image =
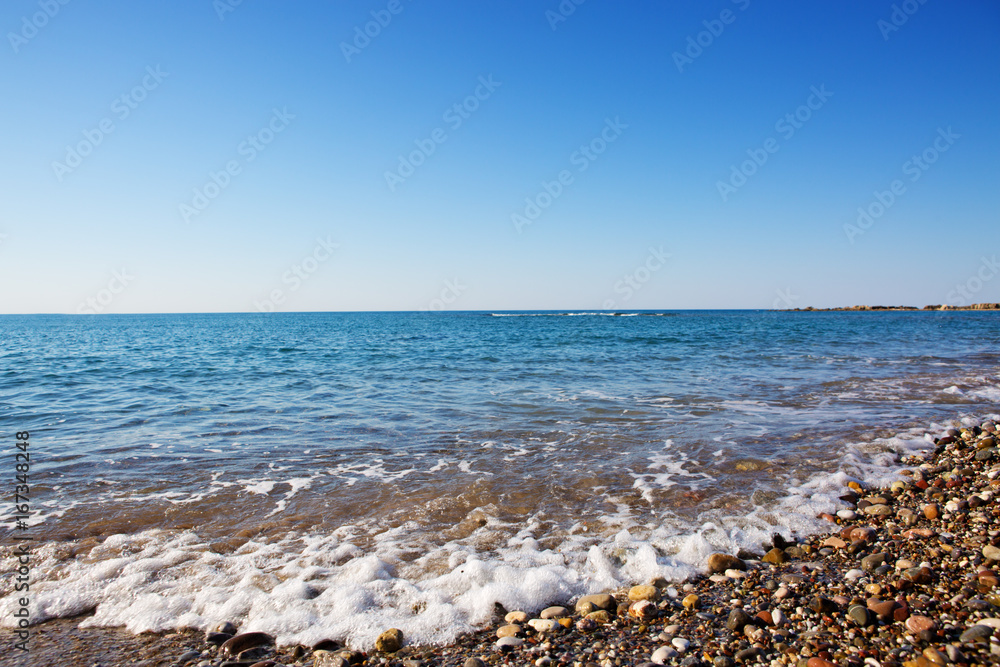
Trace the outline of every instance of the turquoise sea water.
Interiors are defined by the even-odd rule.
[[[817,512],[835,509],[840,486],[849,479],[884,480],[893,474],[895,451],[927,447],[925,435],[961,419],[1000,412],[1000,314],[988,312],[789,313],[748,311],[685,311],[670,313],[391,313],[0,317],[0,421],[11,442],[15,431],[32,432],[32,530],[43,543],[34,604],[37,619],[96,611],[89,623],[127,625],[136,631],[235,620],[293,642],[335,637],[370,643],[380,627],[399,626],[415,639],[440,642],[489,618],[494,606],[529,607],[662,574],[678,580],[698,570],[710,550],[758,549],[773,534],[817,530]],[[12,558],[0,567],[0,605],[10,605]],[[1,535],[11,534],[9,508]]]

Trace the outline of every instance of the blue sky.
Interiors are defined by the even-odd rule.
[[[0,74],[2,138],[0,169],[0,313],[93,313],[312,310],[751,308],[1000,301],[1000,112],[1000,4],[993,2],[766,3],[761,0],[697,2],[517,2],[183,0],[162,3],[9,0],[0,5]]]

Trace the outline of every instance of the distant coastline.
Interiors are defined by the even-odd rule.
[[[878,306],[858,305],[846,307],[820,308],[811,307],[788,309],[777,309],[786,312],[823,312],[846,311],[944,311],[967,310],[1000,310],[1000,303],[979,303],[966,306],[936,305],[927,305],[922,308],[911,306]]]

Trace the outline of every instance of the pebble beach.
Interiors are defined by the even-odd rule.
[[[493,623],[446,646],[411,646],[400,631],[387,627],[374,648],[363,651],[331,639],[312,646],[275,646],[271,636],[224,624],[206,633],[192,631],[134,635],[116,629],[77,628],[78,619],[63,619],[36,626],[30,654],[14,656],[14,665],[46,665],[218,667],[292,665],[303,667],[415,667],[531,665],[538,667],[611,667],[665,665],[732,667],[739,665],[814,667],[920,667],[1000,664],[1000,505],[1000,457],[995,423],[988,421],[936,434],[932,451],[902,457],[900,479],[877,489],[857,479],[844,488],[840,506],[822,517],[830,523],[830,532],[788,541],[778,536],[758,553],[711,554],[705,574],[683,583],[654,580],[616,591],[598,591],[575,600],[555,600],[545,609],[507,610],[498,605]]]

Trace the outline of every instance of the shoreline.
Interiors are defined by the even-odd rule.
[[[927,311],[993,311],[1000,310],[1000,303],[979,303],[966,306],[938,305],[927,305],[921,308],[913,306],[879,306],[859,305],[844,307],[818,308],[812,307],[785,309],[775,309],[779,312],[860,312],[875,311],[880,312],[887,311],[891,312],[910,311],[922,312]]]
[[[1000,455],[992,422],[939,434],[932,452],[902,458],[903,478],[886,489],[852,487],[841,497],[849,508],[822,517],[831,522],[831,531],[804,537],[792,545],[777,536],[768,553],[712,556],[714,572],[677,585],[660,580],[609,594],[588,596],[563,610],[498,610],[491,626],[463,636],[447,646],[405,646],[396,653],[373,651],[367,654],[331,643],[324,647],[271,646],[264,637],[235,635],[243,653],[218,646],[238,629],[228,626],[226,635],[193,631],[133,635],[120,628],[77,628],[84,617],[53,620],[33,627],[30,654],[13,656],[15,665],[185,665],[246,667],[269,660],[300,667],[397,665],[401,667],[528,665],[539,667],[620,667],[655,662],[670,665],[732,667],[737,664],[806,667],[926,667],[999,663],[1000,659],[1000,503]]]

